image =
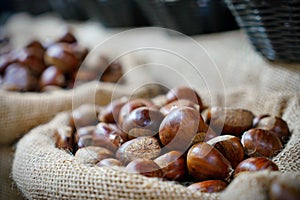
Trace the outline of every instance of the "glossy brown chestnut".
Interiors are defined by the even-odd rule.
[[[162,170],[163,174],[163,177],[168,179],[171,180],[181,180],[186,176],[187,172],[187,170],[185,158],[182,152],[178,151],[171,151],[169,152],[164,154],[158,157],[154,160],[155,163],[159,165],[159,166]]]
[[[18,63],[15,63],[8,66],[7,65],[3,79],[3,84],[5,88],[5,89],[9,90],[18,91],[32,91],[36,90],[37,85],[37,81],[36,77],[32,75],[32,74],[27,67]]]
[[[276,116],[268,116],[266,115],[262,117],[261,116],[256,126],[257,128],[264,129],[268,130],[275,134],[282,142],[286,142],[289,138],[291,134],[290,133],[287,123],[281,118]]]
[[[104,159],[97,163],[96,165],[100,167],[112,167],[119,166],[123,166],[121,162],[119,160],[112,158],[107,158],[105,159]]]
[[[242,144],[239,138],[231,135],[221,135],[223,136],[218,136],[206,142],[208,143],[208,144],[213,146],[230,162],[232,167],[235,168],[241,161],[245,159],[245,152]]]
[[[126,133],[131,137],[152,136],[156,135],[158,133],[159,127],[164,117],[164,115],[158,110],[153,108],[145,107],[141,107],[134,110],[128,115],[123,119],[122,127],[122,131]]]
[[[77,41],[77,40],[73,33],[69,31],[64,32],[61,36],[56,42],[59,43],[76,43]]]
[[[186,188],[196,191],[207,193],[221,192],[222,191],[227,187],[227,183],[221,180],[208,180],[206,181],[198,182],[190,185]]]
[[[75,156],[79,161],[85,164],[91,164],[93,165],[104,159],[113,157],[114,155],[112,152],[105,148],[93,146],[89,146],[87,147],[81,148],[76,151]]]
[[[79,67],[80,61],[75,54],[75,53],[73,49],[75,47],[71,44],[67,43],[56,43],[47,48],[47,49],[44,55],[44,59],[46,64],[49,65],[54,65],[64,73],[69,73],[76,70]]]
[[[101,77],[100,76],[100,81],[106,82],[110,82],[117,83],[121,78],[123,74],[122,66],[120,62],[112,62],[106,69],[103,73]]]
[[[53,86],[57,86],[62,88],[66,86],[66,80],[64,75],[58,68],[54,66],[51,66],[44,70],[40,78],[39,85],[40,88],[44,88],[45,86],[49,86],[49,85]]]
[[[240,173],[246,171],[253,171],[268,170],[277,171],[279,170],[277,165],[269,159],[265,157],[254,157],[243,160],[236,168],[235,171],[234,176],[236,176]]]
[[[269,191],[269,199],[272,200],[298,200],[300,196],[300,183],[299,179],[295,178],[291,179],[292,178],[286,179],[282,177],[278,177],[278,178],[272,181]]]
[[[131,161],[126,167],[126,171],[130,172],[131,173],[138,173],[147,177],[156,177],[161,178],[163,177],[163,173],[159,166],[152,160],[146,159],[138,159]]]
[[[118,99],[114,100],[109,104],[105,107],[99,115],[98,117],[100,122],[112,123],[116,123],[118,122],[118,118],[120,111],[123,106],[127,101],[127,98],[120,98],[122,99]]]
[[[180,99],[169,103],[166,105],[160,108],[161,114],[162,112],[165,116],[166,115],[172,110],[179,107],[189,107],[194,109],[198,111],[199,111],[199,105],[194,103],[194,102],[191,101],[186,99]]]
[[[189,149],[187,157],[187,164],[188,170],[192,176],[201,181],[213,179],[223,180],[228,181],[230,178],[233,171],[232,167],[229,161],[216,149],[212,146],[203,142],[201,142],[194,145]]]
[[[256,129],[251,129],[245,132],[242,137],[241,139],[241,143],[243,144],[246,154],[252,157],[263,156],[268,157],[272,157],[279,153],[282,149],[282,144],[279,138],[271,132],[267,130],[260,129],[254,128]]]
[[[161,142],[167,149],[174,150],[185,151],[192,143],[194,139],[198,132],[204,132],[207,130],[207,126],[204,122],[198,111],[194,109],[187,107],[182,107],[174,109],[165,117],[161,123],[159,130],[159,137]]]
[[[71,152],[73,152],[73,150],[75,146],[74,135],[74,131],[72,127],[68,126],[65,126],[57,128],[54,134],[55,139],[56,143],[56,147],[63,149],[65,149]]]
[[[157,139],[153,137],[139,137],[134,139],[133,139],[126,142],[120,146],[116,153],[116,158],[122,162],[123,164],[127,164],[133,160],[140,158],[152,159],[156,157],[160,154],[161,148]]]
[[[111,142],[112,143],[118,147],[122,144],[128,140],[128,138],[127,134],[121,131],[115,124],[111,124],[100,122],[96,127],[94,133],[98,135],[104,135],[108,137],[108,138]]]
[[[98,74],[99,74],[103,73],[109,64],[111,62],[109,57],[106,55],[101,54],[97,57],[92,57],[95,59],[89,59],[87,62],[86,68],[89,70],[96,72]]]
[[[97,125],[98,123],[98,119],[97,117],[99,113],[99,108],[95,105],[89,104],[85,104],[80,106],[73,111],[73,120],[74,126],[78,127],[76,128],[93,125]]]
[[[128,102],[124,104],[120,110],[118,119],[118,123],[121,128],[122,126],[122,124],[125,117],[129,115],[132,111],[140,107],[154,107],[154,103],[151,100],[139,98],[137,99],[129,100]]]
[[[37,40],[34,40],[30,42],[24,47],[27,48],[31,48],[35,50],[37,51],[35,52],[44,52],[45,50],[45,49],[41,43],[41,42]],[[42,55],[40,55],[40,58],[42,58]]]
[[[110,138],[108,138],[110,137],[104,134],[93,134],[92,137],[93,146],[97,146],[105,148],[111,151],[111,152],[115,152],[118,148],[118,146],[117,145],[120,145],[120,142],[113,141],[118,144],[116,145],[112,142]]]
[[[76,85],[80,85],[84,83],[89,81],[96,80],[98,75],[98,74],[93,71],[89,70],[86,70],[80,69],[76,72],[72,74],[74,75],[71,76],[76,77],[72,79],[75,80],[76,80]]]
[[[83,136],[76,138],[77,146],[79,148],[81,148],[91,146],[95,146],[93,140],[93,135],[83,135]]]
[[[110,133],[116,130],[118,130],[116,125],[115,124],[109,123],[99,122],[101,123],[98,123],[95,129],[95,133],[98,134],[103,134],[108,136]]]
[[[184,87],[179,87],[171,89],[166,95],[167,100],[167,104],[168,103],[181,99],[186,99],[191,101],[194,103],[199,105],[201,111],[205,109],[206,107],[203,103],[200,97],[196,91],[188,87],[186,87],[182,86]]]
[[[43,59],[44,50],[33,48],[35,47],[30,47],[32,48],[25,48],[19,51],[17,55],[17,62],[21,63],[23,65],[27,66],[27,67],[35,76],[39,76],[43,71],[46,67],[46,66]]]
[[[229,135],[233,135],[239,137],[243,134],[243,132],[251,128],[252,128],[252,124],[254,116],[252,112],[244,109],[240,109],[225,107],[211,107],[208,111],[206,116],[207,122],[210,126],[215,132]]]

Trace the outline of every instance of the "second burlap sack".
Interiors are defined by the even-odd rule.
[[[69,113],[62,113],[58,115],[49,123],[36,128],[19,141],[15,155],[12,172],[12,176],[17,186],[22,192],[25,197],[29,199],[223,199],[258,199],[267,199],[270,185],[273,180],[280,178],[288,182],[294,178],[298,184],[300,181],[300,167],[299,163],[300,155],[300,99],[299,95],[291,93],[283,93],[257,91],[253,88],[245,87],[231,89],[226,91],[225,100],[223,95],[204,93],[200,93],[206,103],[212,105],[220,105],[225,101],[225,105],[235,107],[239,107],[249,109],[256,114],[270,113],[271,114],[281,116],[286,120],[292,133],[292,135],[282,152],[273,159],[279,167],[280,172],[265,172],[244,174],[235,179],[223,193],[209,194],[190,191],[186,187],[172,182],[164,181],[154,178],[147,178],[143,176],[135,174],[129,174],[123,171],[109,168],[90,167],[80,163],[76,158],[65,151],[55,148],[55,142],[53,138],[53,133],[57,127],[68,124],[69,118]]]
[[[93,81],[85,83],[77,87],[73,90],[59,90],[48,93],[41,93],[27,92],[23,93],[19,92],[11,92],[0,89],[0,144],[10,144],[20,138],[24,134],[34,127],[47,122],[57,114],[57,113],[75,108],[84,103],[95,103],[98,105],[105,105],[113,99],[124,96],[147,97],[153,97],[161,93],[162,87],[155,84],[152,78],[143,73],[143,67],[134,68],[140,64],[134,56],[130,55],[126,55],[119,60],[122,64],[124,73],[118,84],[103,82]]]

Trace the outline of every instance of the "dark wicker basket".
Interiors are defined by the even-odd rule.
[[[190,35],[205,33],[217,32],[229,30],[237,29],[238,27],[231,13],[228,9],[225,3],[221,0],[176,0],[172,1],[168,0],[135,0],[139,5],[153,25],[161,27],[176,30],[185,34]]]
[[[283,61],[300,62],[300,0],[281,0],[277,1],[265,0],[225,0],[229,8],[235,16],[236,20],[241,28],[244,28],[251,42],[257,51],[259,51],[263,56],[272,61]]]
[[[79,1],[80,0],[48,0],[53,10],[59,14],[63,19],[68,20],[78,20],[83,21],[88,19],[88,16],[83,9]]]
[[[125,27],[144,26],[149,25],[148,19],[144,16],[142,12],[139,8],[134,0],[87,0],[89,1],[81,0],[76,0],[79,1],[82,7],[91,18],[98,20],[106,27]]]

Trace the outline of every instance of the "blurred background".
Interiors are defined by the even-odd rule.
[[[156,0],[152,1],[144,0],[46,0],[42,1],[36,0],[1,0],[1,24],[5,23],[9,16],[17,12],[26,12],[36,16],[46,12],[52,12],[56,13],[66,20],[76,20],[78,21],[93,20],[97,21],[107,27],[124,27],[147,26],[158,26],[173,29],[189,35],[214,32],[237,29],[237,25],[232,15],[223,1],[217,0]]]

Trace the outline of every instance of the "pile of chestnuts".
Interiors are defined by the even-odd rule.
[[[87,67],[79,70],[79,68],[89,52],[88,48],[80,45],[74,35],[70,31],[66,31],[57,41],[44,45],[39,41],[32,41],[20,50],[13,50],[4,54],[0,55],[0,87],[6,90],[23,92],[30,91],[42,92],[55,90],[65,88],[73,88],[76,80],[79,83],[94,80],[100,77],[99,81],[110,82],[116,82],[122,77],[122,68],[120,63],[118,62],[109,63],[107,56],[100,55],[95,65],[91,67]]]
[[[138,173],[147,177],[156,177],[166,180],[177,181],[192,190],[211,193],[223,191],[230,182],[243,171],[279,170],[277,165],[270,159],[282,150],[291,135],[286,122],[279,117],[267,115],[255,116],[250,110],[226,107],[205,107],[200,97],[193,89],[186,87],[179,87],[170,90],[164,97],[165,101],[161,106],[148,99],[131,99],[123,98],[115,100],[105,107],[99,107],[92,105],[83,105],[73,111],[72,118],[70,125],[57,128],[55,135],[57,147],[67,150],[83,163],[91,166],[108,167],[120,167],[131,173]]]

